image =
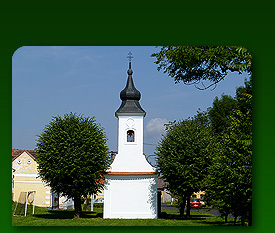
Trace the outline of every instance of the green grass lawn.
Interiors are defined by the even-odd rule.
[[[103,219],[102,208],[94,208],[94,212],[88,211],[83,211],[83,217],[79,219],[74,219],[74,210],[51,210],[43,208],[35,207],[35,215],[31,215],[31,209],[28,210],[29,213],[26,217],[22,216],[12,216],[12,225],[15,226],[233,226],[233,219],[229,219],[229,223],[225,224],[223,219],[219,217],[211,215],[207,213],[191,213],[191,219],[186,219],[179,216],[179,212],[171,210],[166,209],[162,209],[162,214],[161,218],[155,219]],[[15,207],[15,203],[13,203],[12,208],[12,214]]]

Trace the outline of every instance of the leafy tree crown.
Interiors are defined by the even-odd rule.
[[[107,168],[109,163],[109,158],[108,149],[106,145],[107,139],[102,127],[96,123],[95,118],[85,117],[73,113],[66,114],[62,117],[58,116],[53,118],[51,122],[47,125],[45,127],[42,133],[38,137],[37,143],[38,157],[37,156],[39,174],[42,179],[51,186],[53,190],[69,197],[91,194],[97,192],[103,185],[101,181],[103,173]]]
[[[162,70],[174,79],[175,83],[183,82],[185,84],[194,84],[199,89],[206,89],[217,84],[219,82],[224,79],[228,72],[237,72],[240,74],[244,72],[251,74],[252,70],[252,56],[246,48],[234,46],[162,46],[159,53],[154,53],[150,56],[157,58],[155,62],[158,66],[157,69]]]

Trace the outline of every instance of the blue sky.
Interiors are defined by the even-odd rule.
[[[128,61],[127,57],[130,50],[133,55],[132,65],[134,84],[141,93],[141,105],[147,114],[144,120],[144,151],[146,155],[153,154],[157,143],[163,132],[163,124],[169,121],[185,119],[196,114],[198,108],[205,110],[212,105],[213,100],[216,96],[220,97],[222,93],[234,96],[236,87],[243,86],[246,75],[230,74],[213,90],[200,91],[193,86],[187,86],[181,83],[176,85],[173,80],[161,71],[157,71],[157,66],[154,62],[155,58],[149,56],[160,49],[153,46],[70,46],[26,46],[18,49],[13,56],[12,65],[12,147],[19,149],[35,149],[37,136],[42,132],[46,124],[50,122],[53,116],[62,116],[66,113],[73,112],[87,116],[95,116],[97,122],[104,127],[108,140],[108,146],[110,150],[117,150],[117,119],[114,114],[120,105],[121,101],[119,97],[120,92],[125,86],[127,78]]]

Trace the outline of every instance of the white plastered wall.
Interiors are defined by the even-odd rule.
[[[122,218],[127,219],[150,218],[152,219],[157,218],[157,175],[115,175],[105,175],[105,183],[106,187],[104,193],[104,218]]]
[[[144,114],[138,115],[126,114],[128,115],[118,114],[118,152],[110,168],[105,176],[104,201],[104,218],[117,218],[132,219],[145,218],[152,219],[157,218],[157,180],[156,169],[149,164],[143,153],[143,122]],[[127,133],[128,129],[134,131],[134,142],[127,142]]]
[[[155,170],[148,162],[145,157],[143,153],[143,115],[139,116],[131,116],[118,116],[118,153],[115,158],[111,166],[111,168],[107,171],[118,172],[154,172]],[[127,142],[127,130],[133,130],[135,134],[135,142]]]

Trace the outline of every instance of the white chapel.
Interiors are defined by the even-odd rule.
[[[121,91],[120,96],[122,102],[115,115],[118,119],[118,152],[111,166],[105,175],[104,202],[104,218],[117,218],[132,219],[145,218],[152,219],[157,218],[157,173],[155,168],[150,165],[143,153],[143,120],[146,114],[139,102],[141,95],[139,91],[135,88],[132,76],[133,72],[131,68],[131,55],[129,58],[129,68],[127,72],[128,76],[126,87]]]

